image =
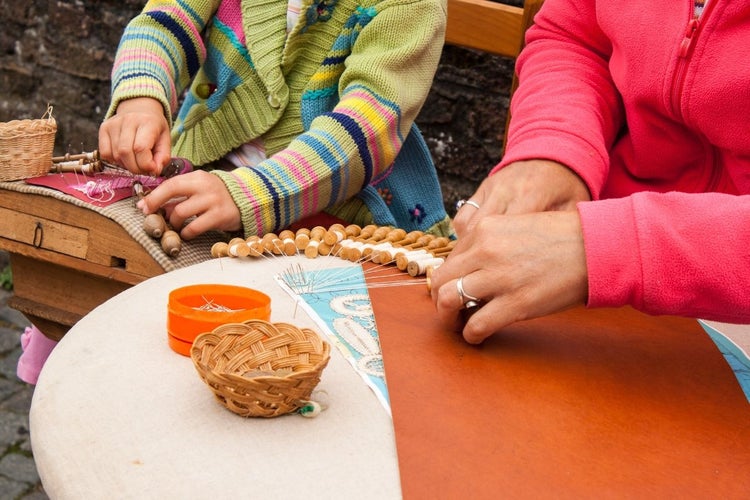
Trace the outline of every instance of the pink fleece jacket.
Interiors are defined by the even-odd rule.
[[[521,84],[512,101],[512,119],[506,153],[492,173],[512,162],[536,158],[550,159],[569,166],[585,180],[594,200],[577,205],[582,222],[589,279],[589,307],[630,305],[650,314],[668,314],[750,324],[750,56],[750,2],[710,0],[700,20],[693,19],[693,0],[614,2],[610,0],[547,0],[527,35],[527,45],[517,62]]]

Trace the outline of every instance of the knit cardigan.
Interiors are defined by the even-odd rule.
[[[595,307],[631,305],[651,314],[670,314],[742,323],[750,323],[750,73],[747,52],[750,42],[750,3],[709,0],[700,19],[694,19],[692,0],[614,2],[610,0],[546,0],[527,36],[527,44],[518,61],[520,84],[512,103],[512,119],[506,152],[497,170],[514,161],[536,158],[555,160],[575,170],[586,183],[594,200],[578,204],[583,230],[589,286],[588,306]]]
[[[207,167],[240,145],[260,137],[265,147],[268,159],[253,167],[211,171],[222,179],[238,207],[246,236],[279,230],[300,219],[324,210],[354,223],[388,225],[446,235],[452,234],[434,164],[414,121],[427,96],[442,50],[446,18],[445,0],[303,0],[298,22],[287,35],[287,0],[151,0],[129,24],[122,37],[113,68],[110,117],[123,99],[146,96],[160,100],[172,125],[173,154]]]

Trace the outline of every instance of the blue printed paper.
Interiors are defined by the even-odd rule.
[[[320,269],[316,270],[303,270],[300,266],[287,270],[280,278],[281,285],[302,300],[307,310],[348,361],[371,388],[390,414],[390,406],[377,328],[363,272],[361,266],[352,266]]]

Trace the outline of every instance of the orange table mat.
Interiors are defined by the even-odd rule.
[[[439,323],[426,290],[417,286],[369,289],[379,332],[393,416],[402,486],[404,498],[602,498],[700,497],[747,498],[750,487],[750,407],[733,373],[715,345],[694,320],[670,317],[651,317],[628,308],[597,310],[575,309],[549,317],[513,325],[478,347],[470,345]]]

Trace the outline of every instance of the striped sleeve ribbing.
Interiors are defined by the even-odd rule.
[[[111,117],[120,101],[135,97],[151,97],[159,100],[171,112],[176,109],[179,95],[199,69],[205,57],[206,52],[201,36],[206,24],[219,2],[196,2],[153,0],[148,2],[141,13],[130,22],[120,42],[112,70],[112,101],[107,115]]]

